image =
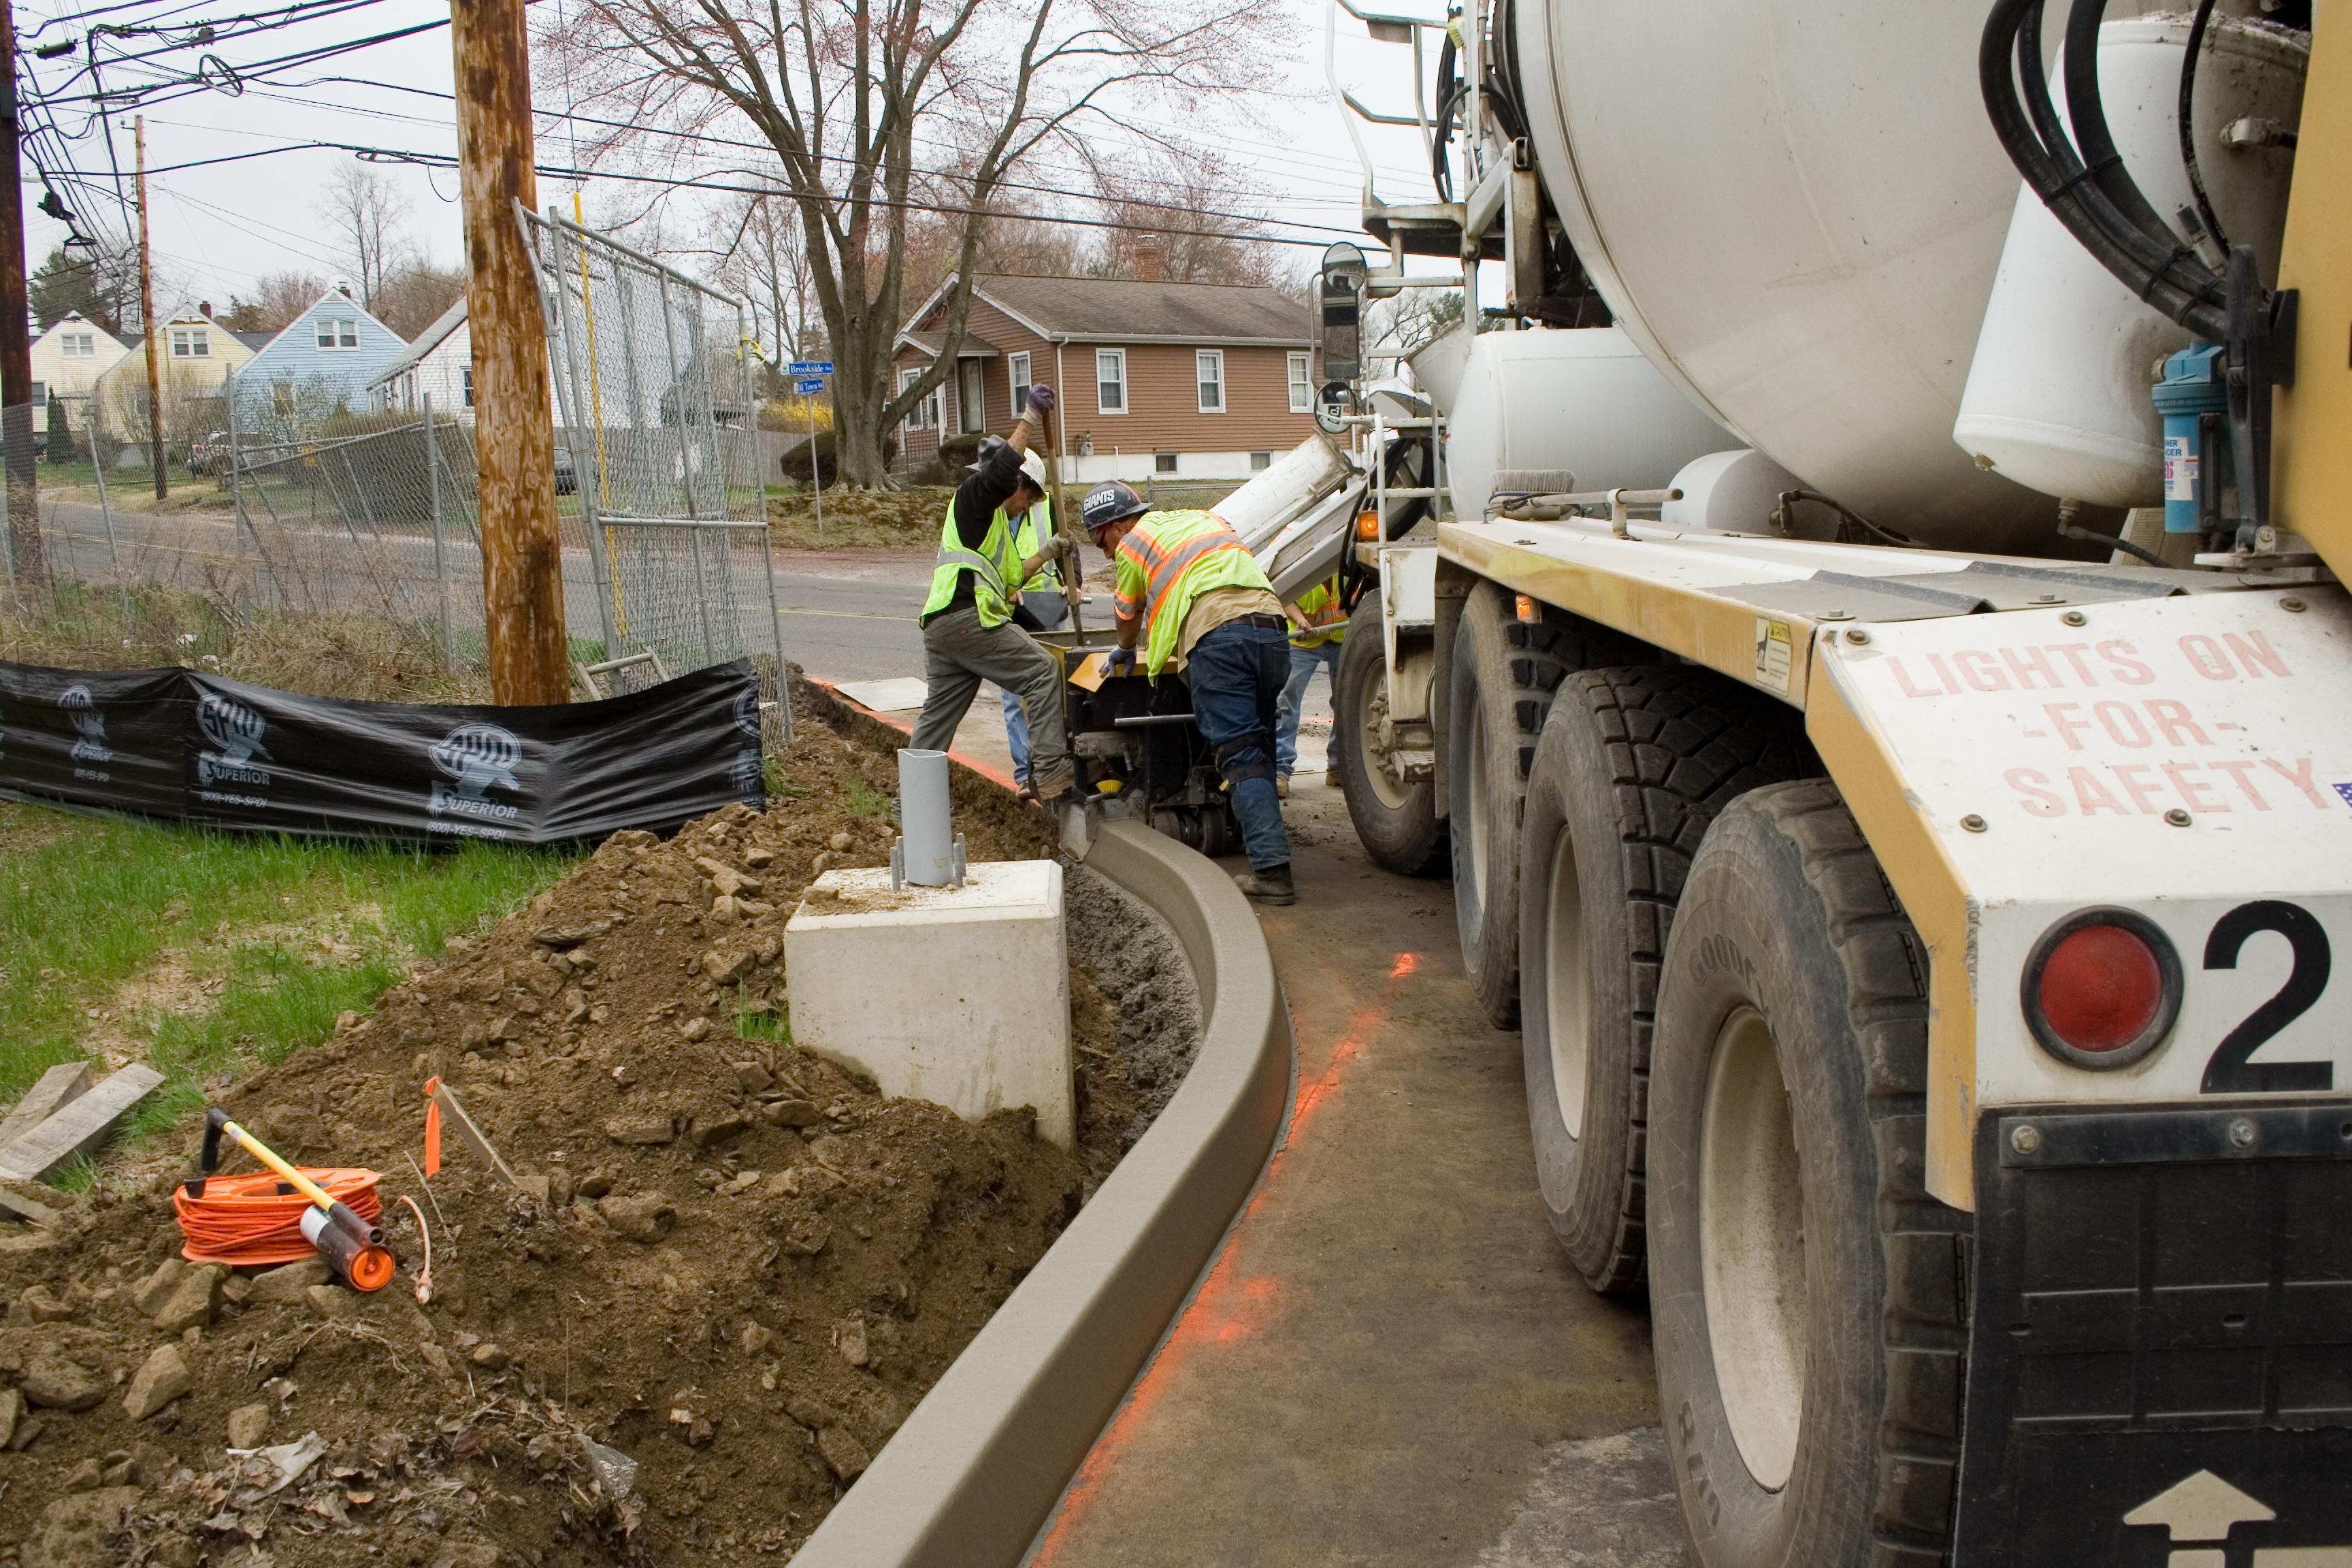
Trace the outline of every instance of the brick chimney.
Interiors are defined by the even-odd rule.
[[[1161,281],[1164,269],[1165,239],[1160,234],[1143,234],[1135,240],[1137,275],[1141,281]]]
[[[212,302],[208,300],[202,300],[199,305],[200,314],[209,321],[214,315],[214,308]]]

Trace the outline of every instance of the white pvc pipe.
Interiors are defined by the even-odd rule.
[[[907,882],[924,886],[943,886],[954,879],[949,756],[945,752],[903,748],[898,752],[904,873]]]

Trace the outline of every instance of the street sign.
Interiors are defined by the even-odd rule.
[[[805,395],[822,392],[826,383],[820,376],[795,380],[793,388],[797,393]]]
[[[797,377],[833,374],[835,368],[834,362],[797,361],[789,363],[786,368],[789,374]]]

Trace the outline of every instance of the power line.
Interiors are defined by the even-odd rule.
[[[1312,245],[1321,241],[1273,235],[1255,235],[1048,214],[1008,212],[958,204],[876,197],[865,204],[874,208],[1007,219],[1116,231],[1221,239],[1256,239],[1282,245]],[[346,151],[365,161],[402,163],[428,168],[456,168],[455,156],[328,141],[310,141],[150,167],[149,176],[215,166],[299,151]],[[536,163],[535,174],[557,179],[599,179],[733,194],[792,198],[792,192],[778,185],[722,184],[703,176],[686,178],[603,170],[585,170]],[[1352,238],[1362,232],[1292,219],[1274,219],[1287,227]],[[1097,199],[1086,192],[1053,191],[1076,199]],[[760,178],[753,170],[716,171]]]

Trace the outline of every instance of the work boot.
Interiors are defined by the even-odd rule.
[[[1289,798],[1291,794],[1291,779],[1289,774],[1279,774],[1276,779],[1277,796],[1284,799]]]
[[[1296,893],[1290,865],[1286,862],[1263,870],[1235,874],[1235,885],[1251,900],[1263,904],[1286,906],[1296,903]]]
[[[1065,796],[1076,798],[1077,794],[1076,777],[1074,769],[1064,767],[1041,776],[1032,773],[1031,797],[1048,805],[1060,804]]]

